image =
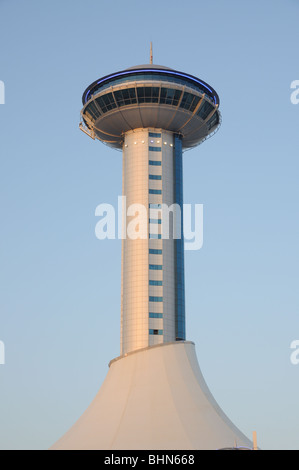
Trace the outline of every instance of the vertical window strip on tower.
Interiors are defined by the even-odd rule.
[[[184,274],[184,251],[183,230],[181,230],[181,238],[175,240],[175,278],[176,286],[175,293],[176,297],[175,302],[175,318],[176,340],[185,340],[185,297]],[[181,228],[183,228],[183,185],[182,162],[182,141],[178,134],[175,138],[174,180],[175,192],[175,202],[181,207]]]

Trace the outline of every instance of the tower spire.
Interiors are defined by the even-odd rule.
[[[153,53],[152,42],[150,42],[150,64],[153,64]]]

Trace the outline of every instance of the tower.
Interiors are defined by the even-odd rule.
[[[183,151],[197,146],[214,133],[220,125],[219,98],[215,90],[205,82],[191,75],[161,66],[153,65],[151,51],[151,63],[108,75],[92,83],[84,92],[80,127],[89,136],[123,152],[123,196],[126,208],[123,226],[121,298],[121,356],[111,361],[107,377],[94,401],[73,427],[54,445],[53,449],[213,449],[238,445],[251,447],[251,443],[230,421],[219,407],[210,393],[200,372],[193,343],[186,341],[183,221]]]
[[[83,95],[82,128],[93,137],[123,151],[123,195],[126,199],[126,207],[140,205],[148,214],[138,233],[127,234],[131,221],[128,217],[125,226],[125,236],[122,246],[121,354],[152,345],[181,340],[185,340],[184,250],[183,245],[183,193],[182,152],[199,144],[218,128],[220,120],[218,95],[212,88],[201,80],[184,73],[150,64],[118,72],[96,81],[87,88]],[[171,216],[176,222],[170,223]],[[167,208],[172,208],[167,214]],[[179,233],[173,233],[176,228]]]

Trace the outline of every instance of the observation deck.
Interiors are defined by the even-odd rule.
[[[143,128],[156,128],[168,130],[181,136],[183,149],[187,149],[197,146],[219,128],[221,120],[219,109],[219,97],[215,90],[205,82],[191,75],[161,66],[151,64],[133,67],[104,77],[92,83],[85,91],[82,98],[83,106],[81,113],[82,121],[80,125],[82,129],[93,138],[97,138],[113,148],[122,149],[124,140],[124,134],[131,130]]]

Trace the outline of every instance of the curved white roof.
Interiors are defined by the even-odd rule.
[[[56,450],[96,450],[100,449],[111,450],[141,449],[146,450],[158,449],[185,450],[203,450],[238,447],[252,448],[252,442],[231,422],[218,405],[209,390],[202,375],[197,361],[194,344],[190,342],[175,342],[154,346],[128,354],[112,361],[106,378],[95,399],[76,423],[51,449]]]

